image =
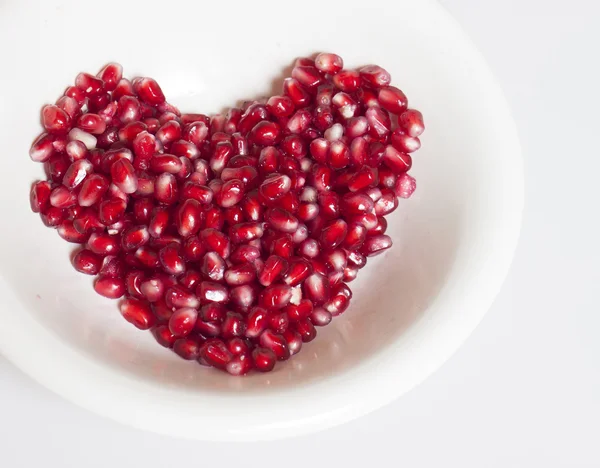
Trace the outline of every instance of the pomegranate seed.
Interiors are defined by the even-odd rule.
[[[396,181],[394,189],[396,196],[402,198],[408,198],[412,195],[416,188],[416,180],[407,173],[399,175]]]
[[[360,248],[364,242],[366,238],[367,234],[367,229],[364,225],[357,223],[353,223],[348,226],[348,232],[343,242],[343,247],[349,250],[354,250]]]
[[[70,86],[65,90],[64,95],[65,96],[69,97],[75,100],[79,106],[83,105],[86,99],[83,90],[80,89],[74,86]]]
[[[126,288],[125,282],[120,278],[115,278],[101,275],[97,277],[94,283],[94,288],[97,293],[105,297],[112,299],[117,299],[121,297],[125,294]]]
[[[263,291],[260,298],[262,306],[268,309],[280,309],[289,304],[292,297],[292,289],[287,285],[271,285]]]
[[[182,131],[181,126],[176,120],[170,120],[165,123],[157,130],[155,135],[156,139],[162,143],[164,147],[168,147],[174,142],[180,139],[182,135]]]
[[[102,262],[102,258],[91,251],[86,249],[82,249],[77,253],[73,259],[73,264],[75,269],[80,272],[85,274],[92,275],[97,275],[100,270]]]
[[[387,223],[386,219],[382,217],[378,217],[378,222],[374,229],[369,230],[367,234],[370,236],[376,235],[385,234],[385,233],[387,229]]]
[[[328,128],[331,127],[334,122],[334,116],[331,107],[328,105],[320,105],[315,108],[313,112],[313,122],[316,128],[322,131],[327,131]]]
[[[177,244],[172,243],[162,248],[159,252],[159,259],[162,266],[165,272],[169,274],[175,275],[179,275],[185,272],[185,262],[181,255],[180,248]]]
[[[384,157],[383,161],[386,166],[396,174],[400,174],[405,172],[409,170],[412,166],[412,160],[411,156],[405,153],[400,152],[393,145],[388,145],[385,150]]]
[[[391,142],[394,148],[401,152],[406,153],[410,153],[416,151],[420,148],[421,144],[419,138],[406,135],[403,131],[399,129],[395,129],[391,135]]]
[[[198,316],[198,311],[195,309],[187,307],[176,310],[170,318],[169,321],[169,328],[172,334],[178,337],[188,336],[195,327]]]
[[[187,337],[185,338],[181,338],[176,340],[173,345],[173,351],[182,358],[186,360],[196,360],[200,355],[201,348],[198,340],[194,338]]]
[[[364,214],[352,216],[348,218],[348,222],[353,223],[357,223],[362,225],[368,230],[372,229],[378,224],[377,215],[374,213],[366,213]]]
[[[107,225],[111,225],[115,223],[120,220],[123,216],[125,212],[127,205],[126,201],[120,199],[112,198],[100,203],[99,208],[99,217],[102,223]]]
[[[135,83],[134,88],[141,100],[146,103],[152,106],[157,106],[165,102],[165,97],[159,85],[154,79],[150,78],[143,78]]]
[[[378,255],[388,249],[392,246],[392,241],[390,237],[386,235],[376,236],[368,237],[365,241],[361,249],[361,253],[366,256],[370,257]]]
[[[220,281],[224,278],[224,274],[226,266],[225,262],[219,254],[215,252],[208,252],[204,257],[202,262],[201,271],[204,276],[208,279],[215,281]]]
[[[266,287],[274,283],[282,274],[286,272],[288,264],[286,260],[279,256],[275,255],[271,255],[265,262],[258,276],[258,280],[260,284]]]
[[[104,234],[92,233],[88,241],[88,247],[91,251],[95,253],[103,256],[116,254],[120,249],[118,240],[115,237],[106,235]]]
[[[343,196],[340,203],[340,208],[342,213],[347,216],[350,215],[359,215],[371,212],[374,207],[373,200],[369,196],[364,193],[358,192],[360,193],[348,193]]]
[[[398,120],[398,124],[401,129],[411,137],[419,137],[424,131],[424,125],[422,113],[418,111],[413,109],[409,109],[400,114]]]
[[[281,234],[271,243],[270,252],[271,254],[278,255],[284,258],[290,258],[292,255],[295,247],[289,234]]]
[[[269,222],[270,227],[276,230],[281,232],[292,233],[296,231],[298,227],[299,223],[297,218],[287,211],[283,209],[277,208],[273,208],[266,213],[265,220],[268,224]]]
[[[315,328],[311,321],[307,319],[296,322],[295,325],[296,330],[299,334],[303,342],[309,342],[315,339],[317,333]]]
[[[185,125],[182,132],[182,139],[195,145],[198,147],[208,138],[209,132],[209,128],[205,122],[198,121],[191,123]]]
[[[277,358],[275,354],[272,350],[267,348],[257,347],[252,352],[252,359],[254,367],[257,371],[262,372],[270,372],[274,368]],[[289,349],[288,352],[289,355]]]
[[[386,85],[379,90],[377,99],[382,107],[386,110],[396,115],[402,114],[407,108],[408,101],[404,93],[399,89],[395,87]]]
[[[54,151],[53,142],[55,137],[47,133],[43,133],[35,140],[31,147],[30,152],[30,157],[33,161],[38,162],[44,162],[48,160],[52,155]]]
[[[122,246],[125,251],[131,251],[135,250],[144,245],[149,241],[150,237],[147,227],[143,225],[139,225],[137,226],[133,226],[124,230],[122,234],[121,243]]]
[[[389,73],[384,69],[379,66],[375,65],[368,65],[363,67],[359,70],[360,76],[363,82],[370,86],[374,88],[379,88],[384,87],[389,85],[391,81],[391,77]]]
[[[291,75],[295,79],[301,84],[309,89],[314,88],[323,82],[323,79],[318,69],[313,66],[297,66],[292,69]]]
[[[133,167],[127,159],[121,158],[112,164],[110,172],[114,184],[122,191],[127,194],[134,193],[138,187],[138,181]]]
[[[221,334],[222,337],[228,339],[243,336],[245,332],[245,325],[243,317],[241,314],[230,312],[228,312],[222,325]]]
[[[379,175],[379,183],[380,187],[385,188],[394,188],[397,178],[397,176],[394,171],[385,167],[380,167],[378,171]]]
[[[224,208],[232,207],[238,203],[243,199],[244,195],[244,184],[242,181],[235,179],[229,180],[223,184],[221,190],[215,194],[215,202],[220,206]]]
[[[93,168],[92,164],[88,161],[83,159],[82,160],[78,160],[72,163],[67,170],[63,178],[63,184],[66,188],[71,190],[80,185],[88,175],[92,172]]]
[[[256,301],[256,291],[252,285],[242,285],[231,289],[230,294],[230,303],[235,306],[236,309],[246,314],[250,308]]]
[[[233,357],[231,361],[227,363],[225,369],[228,373],[232,375],[237,376],[243,375],[247,373],[252,369],[253,365],[253,361],[249,353],[241,353]]]
[[[52,191],[50,183],[46,181],[39,181],[32,185],[30,195],[30,204],[32,211],[37,213],[41,212],[45,212],[49,204],[50,196]]]
[[[201,220],[202,222],[200,205],[196,200],[186,199],[179,207],[177,211],[176,225],[179,233],[184,238],[197,233],[201,226]]]
[[[212,282],[207,281],[203,281],[196,289],[196,293],[200,300],[203,304],[208,302],[227,303],[229,300],[229,290],[224,286],[220,284]]]
[[[50,227],[57,227],[65,220],[67,216],[67,212],[66,210],[54,207],[49,207],[44,213],[40,213],[40,216],[45,226]]]
[[[199,299],[192,293],[188,290],[179,285],[175,285],[167,288],[166,284],[165,286],[166,290],[164,297],[166,305],[173,308],[191,308],[195,309],[199,307],[200,303]]]
[[[49,200],[51,205],[55,207],[64,209],[73,206],[77,204],[77,196],[67,188],[63,186],[58,186],[50,192]]]
[[[341,219],[337,219],[332,221],[328,224],[324,228],[321,233],[320,238],[320,243],[323,248],[328,249],[332,249],[336,247],[341,244],[344,240],[346,236],[347,232],[347,223]]]
[[[322,72],[329,74],[334,74],[343,69],[343,61],[341,57],[335,54],[329,53],[319,53],[315,59],[315,67]]]
[[[294,113],[294,114],[289,120],[287,124],[287,130],[293,134],[298,134],[304,132],[310,125],[312,121],[312,117],[311,112],[305,109],[300,109]]]
[[[98,114],[88,113],[79,117],[77,123],[77,127],[87,132],[92,134],[99,135],[103,133],[106,129],[106,123]]]
[[[330,84],[325,84],[318,87],[315,103],[316,106],[322,106],[327,107],[331,106],[334,92],[334,87]]]
[[[252,265],[248,264],[241,264],[232,266],[225,271],[224,276],[225,282],[230,285],[235,286],[244,285],[253,282],[256,277],[256,270]]]
[[[66,134],[70,128],[70,117],[66,112],[56,105],[48,105],[43,107],[42,112],[42,123],[47,132],[54,134]]]
[[[305,107],[309,105],[311,101],[311,95],[296,79],[292,78],[285,78],[283,84],[283,92],[285,96],[289,97],[297,108],[301,108]]]
[[[158,343],[162,346],[169,348],[173,347],[174,344],[177,339],[171,332],[168,327],[169,326],[164,325],[160,325],[152,329],[152,333]]]
[[[219,339],[213,338],[205,342],[200,349],[200,355],[208,365],[224,370],[233,358],[232,355],[223,341]]]
[[[398,200],[393,190],[391,189],[383,189],[382,192],[382,196],[375,204],[375,213],[379,216],[384,216],[392,212],[397,208],[398,204]],[[375,229],[374,225],[371,229]]]
[[[329,291],[329,283],[326,277],[318,273],[314,273],[305,280],[303,287],[303,291],[306,297],[315,304],[321,304],[325,302],[329,299],[330,292]]]
[[[88,150],[93,150],[96,146],[97,138],[90,134],[78,128],[74,128],[69,131],[68,137],[70,141],[80,141],[85,145]]]
[[[160,263],[158,253],[149,247],[143,246],[136,250],[134,254],[139,263],[145,267],[155,269],[160,267]]]
[[[332,314],[328,311],[321,307],[316,307],[310,315],[310,320],[314,326],[326,326],[331,322],[332,318]]]
[[[209,228],[202,231],[201,230],[200,237],[204,245],[208,251],[213,251],[218,253],[222,258],[227,259],[229,256],[231,251],[231,247],[229,239],[222,233],[215,229]]]
[[[352,70],[341,70],[334,75],[332,79],[333,84],[339,89],[345,92],[354,92],[360,87],[361,83],[361,78],[359,72]]]
[[[164,172],[158,176],[155,182],[154,191],[154,195],[157,200],[162,203],[168,205],[175,203],[179,197],[176,177],[172,174]]]
[[[254,126],[251,131],[249,135],[250,140],[259,145],[263,146],[267,146],[275,144],[279,139],[281,131],[278,125],[272,122],[266,121],[261,121]]]
[[[259,338],[259,342],[261,346],[273,352],[275,356],[278,360],[287,360],[290,356],[290,352],[288,348],[285,340],[281,334],[277,334],[270,330],[266,330],[262,332]]]
[[[75,229],[79,232],[83,234],[88,234],[92,232],[99,232],[104,231],[105,225],[101,223],[96,210],[90,209],[84,209],[73,218],[73,225]]]
[[[278,118],[286,117],[290,116],[293,112],[295,107],[293,101],[289,97],[285,96],[271,96],[266,103],[266,107],[270,113],[274,116]]]

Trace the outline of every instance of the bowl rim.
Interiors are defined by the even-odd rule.
[[[163,395],[147,383],[135,380],[123,371],[111,370],[77,353],[57,337],[50,334],[28,314],[14,314],[3,329],[11,332],[0,332],[0,351],[13,363],[36,381],[63,397],[95,413],[138,428],[173,436],[206,440],[265,440],[305,434],[337,425],[384,406],[419,384],[451,357],[477,326],[493,302],[509,270],[519,238],[524,200],[524,183],[523,164],[516,126],[500,87],[478,50],[452,16],[438,3],[432,0],[424,0],[423,5],[451,25],[454,33],[465,42],[480,73],[484,74],[489,85],[489,97],[504,118],[497,120],[502,127],[503,134],[514,150],[509,156],[513,166],[511,186],[515,187],[509,201],[511,208],[503,220],[505,229],[485,282],[485,288],[463,299],[468,306],[468,313],[442,331],[433,332],[430,339],[437,340],[436,350],[428,353],[427,359],[419,361],[419,367],[411,370],[413,378],[408,386],[394,379],[395,368],[390,359],[376,361],[368,359],[354,367],[351,371],[311,385],[304,389],[292,389],[285,391],[273,409],[281,413],[275,423],[260,422],[237,429],[226,424],[239,416],[219,414],[219,408],[207,409],[206,418],[212,422],[219,418],[223,418],[223,424],[212,424],[207,428],[197,425],[192,432],[193,422],[185,412],[194,404],[193,395],[186,391],[167,392]],[[225,396],[214,396],[214,402],[227,401],[232,414],[250,405],[266,408],[258,395],[238,395],[235,405]],[[5,308],[18,311],[22,306],[0,274],[0,288]],[[37,337],[43,337],[45,349],[35,354],[23,348],[19,339],[21,330],[31,336],[35,344]],[[283,407],[293,401],[306,401],[306,389],[314,398],[315,405],[308,412],[301,404],[288,411]],[[344,388],[344,395],[325,393],[332,388]],[[382,378],[398,385],[381,385]],[[398,349],[392,345],[389,351],[392,356]],[[353,398],[356,394],[368,396],[364,398]]]

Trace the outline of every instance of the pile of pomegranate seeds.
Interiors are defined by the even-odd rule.
[[[407,97],[391,83],[390,73],[375,64],[355,70],[345,70],[340,56],[324,52],[313,59],[297,59],[292,75],[284,80],[282,94],[234,108],[225,115],[182,114],[167,101],[158,83],[150,78],[124,79],[121,65],[110,63],[95,76],[81,72],[57,102],[42,109],[44,132],[32,144],[30,159],[44,164],[47,180],[33,183],[30,207],[67,242],[84,245],[72,260],[77,271],[95,276],[94,289],[105,298],[122,299],[120,310],[124,318],[141,330],[151,330],[158,343],[185,358],[241,376],[252,369],[264,372],[272,370],[277,360],[286,360],[317,336],[315,326],[324,326],[347,309],[353,294],[348,285],[371,257],[391,248],[385,216],[397,209],[399,198],[409,198],[417,185],[408,173],[424,127],[421,112],[407,108]]]

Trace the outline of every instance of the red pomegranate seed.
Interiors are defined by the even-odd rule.
[[[328,157],[328,163],[331,168],[335,170],[341,169],[345,167],[349,164],[350,160],[350,152],[346,144],[341,141],[333,141],[331,144]]]
[[[179,197],[177,180],[173,174],[167,173],[162,173],[156,178],[154,188],[154,195],[157,200],[162,203],[168,205],[175,203]]]
[[[200,355],[208,365],[221,369],[225,369],[227,365],[234,358],[223,341],[215,338],[206,341],[200,349]]]
[[[125,294],[126,288],[125,282],[120,278],[115,278],[101,275],[97,277],[94,283],[94,288],[97,293],[105,297],[112,299],[117,299],[121,297]]]
[[[363,224],[353,223],[349,225],[347,234],[342,245],[345,248],[349,250],[354,250],[360,248],[364,242],[366,238],[367,234],[367,230]]]
[[[166,291],[164,297],[166,305],[173,308],[186,308],[186,307],[195,309],[200,306],[200,300],[191,292],[178,284],[167,288],[165,284]]]
[[[152,333],[158,343],[166,348],[171,348],[174,344],[177,339],[171,332],[168,327],[169,326],[164,325],[160,325],[152,329]]]
[[[134,193],[138,187],[138,181],[133,167],[127,159],[121,158],[111,165],[111,176],[114,184],[125,193],[128,194]]]
[[[267,121],[261,121],[254,126],[249,134],[249,139],[256,144],[263,146],[267,146],[275,144],[279,139],[281,132],[279,126],[275,123]]]
[[[161,173],[165,172],[173,174],[177,174],[182,168],[182,164],[181,160],[177,156],[170,154],[155,154],[150,160],[149,167],[152,171],[160,174]]]
[[[286,194],[291,188],[291,179],[287,175],[274,173],[273,175],[268,178],[264,180],[259,189],[259,193],[267,200],[275,200],[280,197]]]
[[[131,251],[135,250],[144,245],[150,240],[150,236],[147,227],[144,225],[140,225],[134,226],[128,228],[123,231],[121,241],[122,248],[126,251]]]
[[[299,134],[305,131],[310,125],[312,121],[312,116],[311,112],[305,109],[298,109],[294,114],[289,120],[286,127],[288,131],[294,134]]]
[[[320,251],[319,244],[317,240],[309,238],[299,244],[297,251],[297,254],[310,259],[315,258],[319,255]]]
[[[173,345],[173,351],[182,358],[186,360],[195,360],[199,358],[201,349],[200,342],[195,338],[185,337],[187,338],[181,338],[176,340]]]
[[[46,133],[43,133],[35,140],[31,147],[30,152],[30,157],[33,161],[38,162],[43,162],[47,161],[51,157],[54,152],[53,142],[55,138],[54,136]]]
[[[387,229],[387,222],[385,218],[383,217],[378,217],[378,222],[376,227],[368,231],[368,236],[378,235],[382,234],[386,234],[385,233]]]
[[[258,280],[260,284],[266,287],[269,286],[279,279],[282,274],[286,272],[288,263],[285,259],[276,255],[272,255],[267,258],[258,276]]]
[[[359,215],[371,212],[374,207],[373,201],[369,196],[361,192],[356,193],[347,193],[342,197],[340,205],[341,212],[346,216],[351,215]]]
[[[70,121],[71,120],[68,114],[58,106],[54,105],[48,105],[43,107],[42,112],[42,123],[47,132],[54,134],[65,134],[69,131],[71,126]]]
[[[256,279],[256,271],[254,267],[250,264],[241,264],[239,265],[235,265],[230,267],[225,271],[224,276],[225,282],[230,285],[235,286],[243,285],[248,284],[252,282]]]
[[[249,353],[245,352],[234,356],[231,361],[227,363],[225,369],[228,373],[232,375],[237,376],[243,375],[249,372],[253,367],[253,361]]]
[[[232,312],[228,312],[222,324],[221,335],[224,339],[229,339],[237,337],[244,336],[245,330],[245,325],[244,320],[242,315],[237,313]]]
[[[379,179],[379,186],[382,188],[394,188],[397,178],[396,173],[390,169],[386,167],[380,167],[378,171]]]
[[[97,203],[104,195],[108,189],[109,185],[108,181],[104,176],[97,174],[93,174],[86,178],[78,195],[78,201],[80,206],[91,206]]]
[[[136,222],[142,224],[148,224],[154,207],[154,203],[152,199],[148,198],[138,198],[133,203],[133,215]]]
[[[272,285],[263,290],[260,300],[263,307],[274,310],[282,308],[289,304],[292,297],[292,288],[287,285]]]
[[[353,281],[357,277],[359,269],[356,267],[347,267],[344,271],[342,280],[347,283]]]
[[[285,311],[280,313],[272,314],[269,318],[269,326],[270,330],[277,334],[282,334],[288,329],[289,323],[289,318]]]
[[[86,113],[79,117],[77,123],[77,127],[89,133],[99,135],[103,133],[106,129],[106,122],[97,114],[90,113]]]
[[[401,129],[411,137],[419,137],[425,130],[422,113],[418,111],[413,109],[409,109],[400,114],[398,120],[398,124]]]
[[[379,90],[378,95],[378,100],[381,106],[386,110],[396,115],[402,114],[407,108],[408,101],[404,93],[399,89],[393,86],[388,86],[386,85]]]
[[[274,116],[278,118],[286,117],[290,116],[293,112],[295,107],[293,101],[289,97],[285,96],[271,96],[266,103],[266,107],[270,113]]]
[[[343,69],[343,61],[341,57],[335,54],[329,53],[319,53],[315,59],[315,67],[319,70],[325,73],[330,74],[334,74]]]
[[[30,193],[30,204],[32,211],[37,213],[41,212],[45,212],[49,204],[50,196],[52,190],[49,182],[45,181],[39,181],[32,185]]]
[[[296,79],[292,78],[285,78],[283,84],[283,94],[291,99],[296,108],[301,108],[305,107],[309,105],[312,99],[310,94]]]
[[[313,112],[313,123],[318,130],[322,131],[326,131],[334,122],[334,116],[331,107],[328,105],[320,105],[315,108]]]
[[[67,212],[66,210],[54,207],[50,206],[52,207],[47,208],[44,213],[40,213],[40,216],[45,226],[50,227],[56,227],[60,225],[67,217]]]
[[[209,252],[204,255],[201,267],[201,271],[204,277],[213,281],[219,281],[223,280],[226,266],[225,262],[219,254],[215,252]]]
[[[96,211],[97,210],[89,209],[82,210],[80,214],[79,212],[73,219],[73,225],[75,229],[79,232],[83,234],[88,234],[92,232],[99,232],[104,231],[105,227],[101,222]]]
[[[224,208],[232,207],[238,203],[243,199],[244,195],[244,184],[241,180],[233,179],[234,180],[229,180],[223,184],[221,190],[215,194],[215,202],[220,206]]]
[[[198,147],[208,138],[209,132],[209,128],[205,122],[198,121],[191,123],[185,125],[182,132],[182,139],[195,145]]]
[[[102,262],[102,258],[91,251],[86,249],[82,249],[77,253],[73,259],[73,265],[76,270],[82,273],[90,275],[96,275],[99,273]]]
[[[156,269],[160,267],[160,263],[158,253],[154,250],[146,246],[142,246],[136,250],[134,254],[139,263],[145,267],[149,268]]]
[[[165,97],[162,90],[158,84],[154,79],[150,78],[143,78],[135,82],[134,87],[135,90],[142,101],[152,106],[157,106],[165,102]]]
[[[344,312],[348,307],[353,294],[346,284],[340,282],[332,291],[330,300],[325,303],[323,307],[333,316],[337,316]]]
[[[296,322],[295,327],[296,330],[300,335],[303,342],[310,342],[316,338],[316,330],[314,326],[310,320],[307,319]]]
[[[332,171],[328,167],[318,164],[314,164],[312,168],[312,184],[319,192],[330,191],[332,187],[331,178],[332,180]]]
[[[303,290],[305,297],[315,304],[321,304],[326,302],[329,298],[330,293],[329,288],[329,283],[326,277],[318,273],[314,273],[305,280],[303,286]]]
[[[127,205],[126,201],[119,199],[115,198],[111,198],[100,203],[99,208],[99,217],[102,223],[107,225],[111,225],[119,221],[123,216],[125,212]]]
[[[253,285],[242,285],[231,289],[230,294],[230,302],[234,307],[237,310],[246,314],[249,310],[252,305],[255,304],[257,292]]]
[[[222,258],[226,259],[229,257],[231,250],[231,245],[229,239],[223,233],[216,230],[216,229],[209,228],[203,230],[200,234],[200,238],[208,251],[213,251],[218,253]]]
[[[394,148],[401,152],[410,153],[416,151],[420,148],[421,144],[419,138],[410,136],[406,134],[400,129],[395,129],[391,135],[391,142]]]
[[[265,220],[271,228],[281,232],[290,233],[295,232],[298,228],[299,223],[297,218],[287,211],[283,209],[279,208],[273,208],[266,213]]]
[[[195,200],[191,199],[187,199],[178,207],[176,220],[175,220],[178,232],[184,238],[195,234],[200,230],[202,221],[200,204]]]
[[[273,352],[278,360],[287,360],[290,356],[290,352],[288,348],[285,340],[281,334],[277,334],[270,330],[266,330],[262,332],[259,338],[259,342],[261,346]]]
[[[88,73],[79,73],[76,78],[75,82],[75,86],[80,89],[84,92],[86,96],[92,96],[97,95],[104,91],[104,83],[102,79],[94,77],[94,76]]]
[[[231,253],[230,260],[233,264],[246,263],[252,263],[261,257],[261,251],[256,247],[249,245],[240,245]]]
[[[140,270],[132,270],[126,275],[125,279],[128,295],[135,298],[139,299],[143,299],[145,297],[141,291],[141,286],[142,282],[145,278],[145,273]]]
[[[212,282],[207,281],[203,281],[196,289],[196,293],[200,300],[203,304],[208,302],[227,303],[229,300],[229,290],[224,286],[220,284]]]
[[[389,85],[391,81],[391,76],[386,70],[379,66],[375,65],[368,65],[363,67],[359,70],[360,76],[363,82],[370,86],[374,88],[379,88],[384,87]]]
[[[162,143],[165,148],[170,146],[170,144],[180,139],[182,135],[182,131],[181,126],[177,121],[173,120],[169,120],[160,127],[156,132],[155,137]]]
[[[72,163],[66,171],[62,181],[64,186],[68,189],[72,190],[73,189],[81,184],[87,176],[89,174],[93,171],[93,166],[88,160],[82,159],[83,160],[78,160]]]
[[[395,184],[394,191],[396,196],[402,198],[408,198],[412,195],[416,188],[416,180],[411,176],[407,172],[398,176]]]
[[[392,246],[392,241],[390,237],[386,235],[376,236],[368,237],[363,245],[361,249],[361,253],[366,256],[370,257],[378,255],[388,249]]]
[[[80,89],[74,86],[70,86],[65,90],[64,95],[65,96],[75,99],[80,107],[82,105],[84,104],[86,98],[84,92]]]
[[[332,79],[333,84],[339,89],[345,92],[354,92],[360,87],[361,83],[361,78],[359,72],[352,70],[341,70],[334,75]]]
[[[122,78],[122,72],[123,70],[121,65],[117,63],[108,63],[96,76],[101,79],[104,84],[104,88],[108,91],[113,91]]]
[[[383,109],[376,107],[371,107],[365,111],[365,116],[369,125],[369,133],[372,137],[376,138],[385,137],[391,130],[391,122],[388,113]]]
[[[334,86],[328,83],[318,87],[315,103],[316,106],[323,106],[327,107],[331,106],[334,92]]]
[[[272,350],[267,348],[257,347],[252,352],[252,359],[254,367],[257,371],[262,372],[270,372],[274,368],[277,358],[275,354]]]
[[[383,161],[386,166],[396,174],[400,174],[405,172],[409,170],[412,166],[412,160],[411,156],[405,153],[400,152],[393,145],[388,145],[385,150]]]
[[[343,219],[338,219],[332,221],[325,226],[322,231],[320,237],[320,243],[323,248],[328,249],[332,249],[336,247],[341,244],[344,240],[347,234],[347,224]]]
[[[81,111],[81,105],[74,98],[67,96],[63,96],[57,100],[56,105],[58,107],[66,113],[71,121],[74,121],[80,115]]]
[[[331,322],[332,318],[332,314],[326,310],[322,307],[316,307],[310,315],[310,320],[314,326],[326,326]]]
[[[323,79],[318,69],[313,66],[295,66],[292,70],[291,76],[295,79],[301,84],[309,89],[314,88],[323,82]]]
[[[64,209],[73,206],[77,204],[77,197],[75,193],[63,186],[58,186],[51,191],[49,198],[50,204],[55,207]]]
[[[72,221],[68,220],[64,220],[57,226],[57,231],[61,238],[62,238],[68,242],[80,244],[85,243],[89,235],[86,233],[81,233],[74,228]]]
[[[104,234],[92,233],[88,240],[88,247],[91,251],[95,253],[103,256],[116,254],[120,249],[119,243],[116,237],[110,236]]]
[[[162,266],[165,272],[169,274],[175,275],[179,275],[185,272],[185,262],[181,255],[180,247],[176,244],[172,243],[162,248],[159,252],[159,259]]]
[[[173,335],[180,337],[184,337],[191,333],[195,326],[198,318],[198,310],[187,307],[183,308],[177,309],[169,319],[169,328]]]
[[[289,234],[281,234],[271,243],[270,250],[270,254],[278,255],[284,258],[290,258],[293,254],[295,246]]]
[[[382,192],[382,196],[375,204],[375,213],[379,216],[384,216],[392,212],[397,208],[398,204],[398,200],[393,190],[391,189],[383,189]],[[374,229],[374,227],[370,229]]]

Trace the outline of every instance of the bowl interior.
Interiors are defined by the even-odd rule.
[[[222,15],[217,6],[184,3],[188,14],[149,2],[148,10],[158,8],[168,32],[153,44],[126,26],[121,34],[105,34],[79,42],[70,40],[69,24],[81,18],[70,3],[50,2],[39,4],[39,22],[25,22],[26,9],[11,3],[14,25],[7,22],[5,32],[24,38],[20,54],[27,57],[23,71],[8,78],[2,88],[16,91],[2,96],[1,129],[9,175],[0,186],[2,214],[5,221],[0,248],[0,275],[7,303],[0,314],[10,325],[1,337],[9,355],[50,386],[45,361],[65,382],[59,391],[87,406],[138,426],[159,430],[137,403],[160,405],[160,398],[179,401],[165,410],[175,419],[208,418],[224,398],[230,408],[250,398],[256,404],[239,430],[240,437],[264,423],[264,435],[286,427],[283,421],[319,418],[320,403],[295,415],[282,409],[292,395],[309,395],[316,400],[333,399],[341,385],[366,385],[369,370],[378,369],[384,387],[378,403],[359,403],[355,415],[413,386],[451,353],[482,314],[499,285],[516,239],[520,206],[520,167],[510,169],[511,160],[518,165],[518,148],[508,113],[490,76],[468,42],[448,17],[431,3],[399,1],[373,8],[351,1],[343,11],[320,3],[319,13],[337,19],[329,28],[320,27],[309,13],[313,4],[281,21],[278,4],[265,2],[264,10],[239,2],[240,15],[227,18],[227,27],[218,21],[197,20]],[[423,112],[427,128],[411,172],[417,178],[418,192],[387,219],[394,246],[386,254],[372,259],[350,286],[355,294],[349,311],[318,332],[318,337],[291,360],[277,366],[275,372],[237,378],[184,361],[157,345],[149,332],[139,332],[121,318],[116,303],[95,295],[89,278],[74,271],[68,258],[74,246],[66,243],[29,211],[28,194],[31,182],[43,175],[42,167],[28,160],[28,146],[39,131],[40,106],[56,99],[80,70],[94,72],[111,59],[123,64],[126,76],[152,76],[160,83],[169,101],[185,112],[217,113],[243,100],[276,93],[294,58],[323,50],[334,51],[342,55],[348,67],[377,62],[392,73],[393,83],[405,91],[411,104]],[[102,410],[111,399],[124,398],[130,391],[132,413],[126,409]],[[129,5],[120,5],[123,16],[137,22],[152,21],[147,11],[129,11]],[[101,403],[94,404],[80,394],[93,383],[111,390],[95,396]],[[43,41],[48,36],[69,46],[49,53]],[[357,398],[337,394],[337,411]],[[361,29],[344,27],[366,17],[377,21],[362,21]],[[109,21],[107,13],[99,12],[97,21]],[[228,431],[216,428],[215,439]],[[268,27],[255,24],[259,16]],[[25,357],[18,347],[31,351]]]

